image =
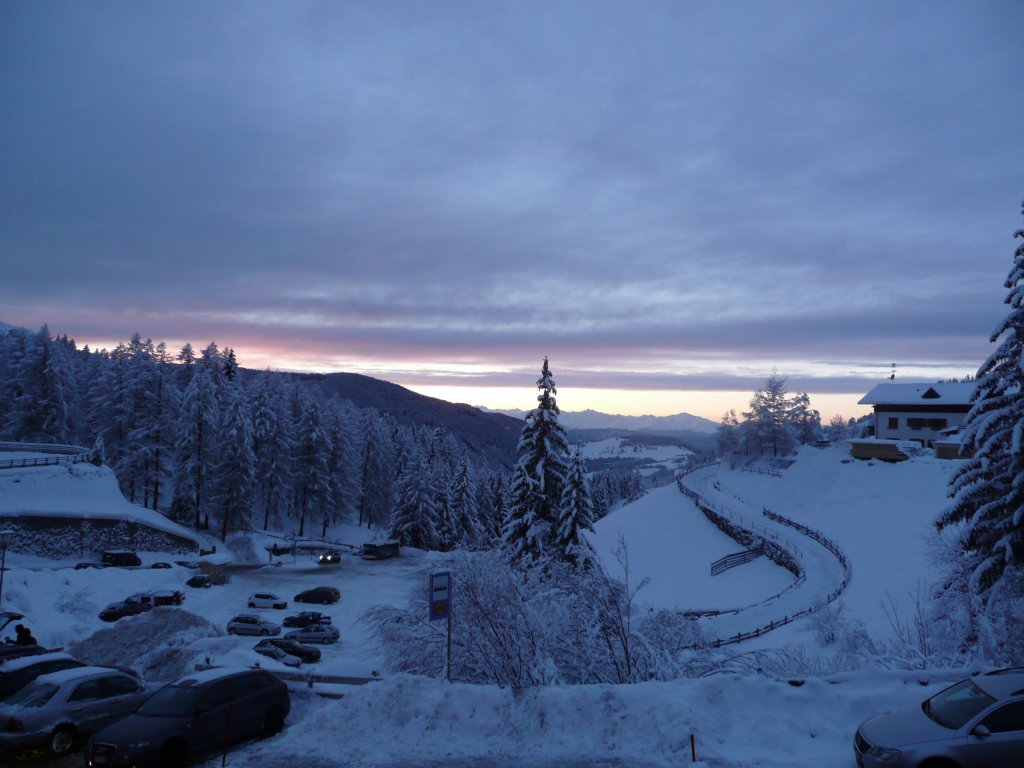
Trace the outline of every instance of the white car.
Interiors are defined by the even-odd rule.
[[[262,608],[283,609],[287,608],[288,604],[286,600],[273,593],[265,592],[259,592],[250,594],[248,601],[248,605],[249,609]]]
[[[234,617],[227,625],[227,634],[236,635],[275,636],[280,634],[280,626],[274,623],[268,621],[257,615],[242,614]]]

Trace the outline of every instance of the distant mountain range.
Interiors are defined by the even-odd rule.
[[[705,418],[684,413],[661,417],[648,415],[642,416],[632,416],[604,413],[589,409],[577,412],[561,411],[558,422],[567,429],[574,430],[606,429],[651,432],[694,432],[710,434],[718,430],[718,423]],[[522,420],[528,411],[513,409],[492,410],[480,407],[481,411],[504,414]]]

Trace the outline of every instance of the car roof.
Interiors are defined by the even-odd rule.
[[[116,668],[96,666],[84,666],[82,667],[74,667],[42,675],[37,678],[37,682],[52,683],[58,685],[62,685],[66,683],[101,675],[105,675],[115,673],[124,676],[128,676],[125,672]]]
[[[172,684],[179,686],[194,686],[229,677],[239,674],[261,671],[246,667],[220,667],[193,673],[177,680]]]
[[[1006,670],[999,670],[971,678],[981,689],[998,700],[1002,700],[1017,696],[1024,696],[1024,669],[1008,669]]]
[[[82,664],[71,655],[64,653],[46,653],[19,657],[3,661],[0,665],[0,675],[7,672],[15,671],[33,666],[33,665],[49,661],[60,660],[66,660]]]

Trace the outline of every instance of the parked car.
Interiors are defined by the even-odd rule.
[[[90,569],[100,569],[108,567],[106,564],[99,562],[79,562],[73,568],[77,570]]]
[[[84,663],[67,654],[56,652],[35,655],[6,660],[0,667],[0,702],[4,701],[12,695],[16,693],[41,675],[72,668],[83,667]]]
[[[997,671],[963,680],[929,698],[921,704],[873,717],[862,723],[855,734],[854,747],[857,764],[861,768],[922,768],[936,766],[947,768],[1000,768],[1024,764],[1024,667]]]
[[[153,569],[169,569],[173,566],[169,563],[160,561],[162,562],[155,562],[149,566]]]
[[[299,593],[294,598],[296,602],[307,603],[331,604],[339,600],[341,595],[337,588],[329,586],[318,586]]]
[[[321,554],[318,559],[318,564],[322,566],[340,564],[341,560],[341,556],[339,552],[333,551],[335,552],[330,552]]]
[[[396,540],[388,540],[363,543],[359,556],[364,559],[377,560],[400,556],[400,542]]]
[[[263,636],[276,635],[280,634],[281,630],[280,626],[272,622],[268,621],[257,615],[243,614],[235,617],[228,622],[227,627],[228,634],[241,635],[254,635]]]
[[[101,558],[102,563],[111,566],[122,567],[139,566],[143,563],[135,552],[123,550],[110,550],[102,553]]]
[[[208,588],[212,586],[212,578],[207,574],[199,574],[192,577],[185,582],[187,586],[195,588]]]
[[[293,639],[301,643],[310,643],[327,644],[337,642],[340,637],[340,633],[338,629],[330,625],[316,624],[312,624],[300,629],[293,630],[285,634],[285,639]]]
[[[302,663],[301,659],[275,646],[259,644],[253,649],[259,654],[290,667],[299,667]]]
[[[284,682],[265,669],[219,668],[189,675],[160,689],[133,714],[95,734],[85,750],[85,763],[89,766],[113,765],[164,768],[178,768],[204,754],[231,746],[256,736],[270,737],[280,731],[290,710],[290,697]]]
[[[305,611],[285,617],[282,623],[286,627],[304,627],[313,624],[332,624],[332,617],[315,611]]]
[[[150,694],[139,680],[119,670],[101,667],[81,666],[41,675],[10,697],[0,707],[0,722],[6,723],[5,731],[0,731],[0,749],[16,750],[43,747],[56,755],[67,753],[75,742],[133,712]]]
[[[198,568],[199,566],[198,561],[182,560],[176,560],[173,564],[186,568]]]
[[[287,601],[273,593],[267,592],[258,592],[250,594],[248,601],[248,605],[249,609],[258,608],[286,609],[288,604]]]
[[[321,652],[319,649],[305,645],[295,639],[286,637],[275,637],[263,639],[259,641],[256,646],[257,651],[262,647],[271,646],[279,648],[289,654],[298,658],[304,663],[314,663],[320,660],[321,656]]]
[[[150,593],[151,598],[154,606],[179,605],[184,601],[185,596],[181,591],[166,589],[164,590],[156,590]]]
[[[104,621],[113,622],[125,617],[137,615],[152,610],[153,606],[151,603],[143,603],[135,601],[123,601],[110,604],[99,613],[99,618]]]

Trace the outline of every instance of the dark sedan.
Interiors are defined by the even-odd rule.
[[[321,650],[304,644],[292,638],[284,638],[268,638],[260,641],[255,647],[258,652],[263,647],[276,647],[295,657],[299,658],[303,663],[313,663],[319,661],[321,657]]]
[[[288,627],[301,628],[313,624],[331,624],[332,620],[330,616],[325,615],[315,611],[305,611],[285,617],[283,621],[283,626]]]
[[[125,617],[137,615],[153,609],[152,603],[145,603],[134,601],[121,601],[123,602],[112,603],[100,612],[99,618],[104,621],[113,622]]]
[[[296,602],[305,603],[318,603],[326,605],[336,602],[340,599],[341,594],[337,588],[330,586],[318,586],[297,594],[294,599]]]
[[[136,713],[94,735],[86,749],[85,765],[89,768],[111,765],[163,768],[180,768],[198,756],[234,745],[256,736],[272,736],[280,731],[290,710],[290,697],[284,682],[265,669],[219,668],[190,675],[162,688],[140,707]]]

